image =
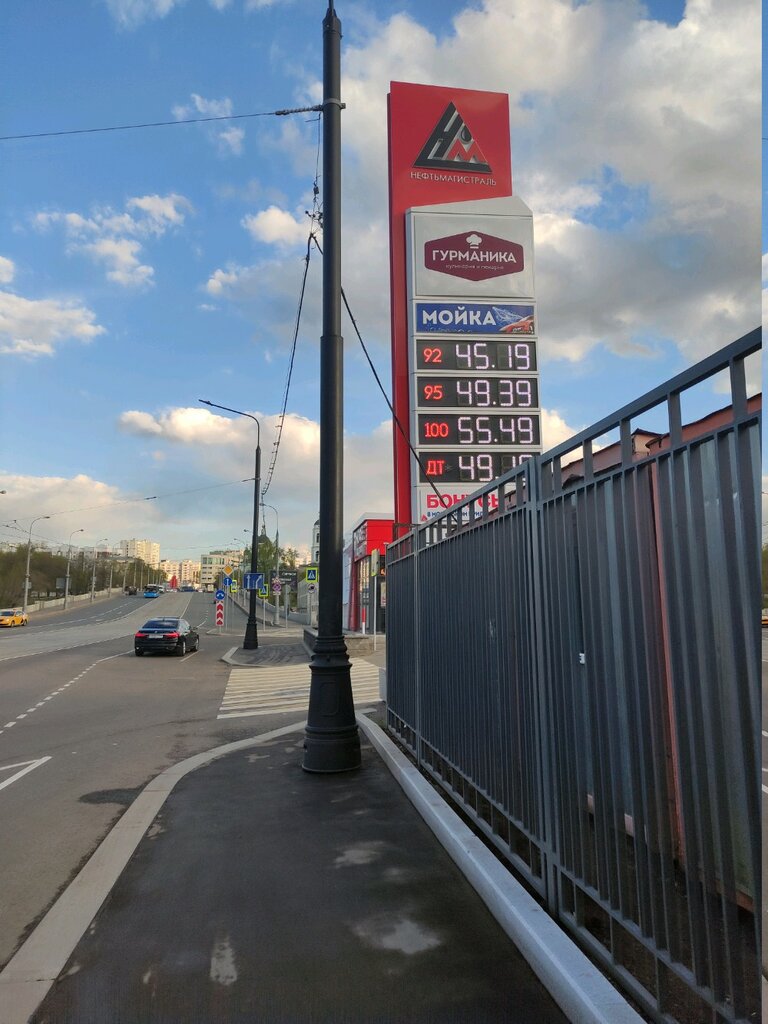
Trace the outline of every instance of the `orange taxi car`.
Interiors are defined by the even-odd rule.
[[[28,616],[20,609],[10,609],[0,610],[0,627],[26,626],[28,623]]]

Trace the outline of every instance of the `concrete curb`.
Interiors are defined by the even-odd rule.
[[[26,1024],[43,1000],[108,895],[173,788],[184,776],[218,758],[305,728],[302,721],[257,736],[223,745],[188,758],[168,768],[150,781],[105,838],[79,873],[64,891],[32,933],[0,973],[0,1021],[4,1024]]]
[[[408,759],[375,723],[358,713],[358,723],[412,803],[563,1011],[573,1024],[645,1024],[641,1017],[482,842],[460,819]]]

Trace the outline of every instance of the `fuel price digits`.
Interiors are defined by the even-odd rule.
[[[417,340],[417,369],[446,370],[528,372],[536,372],[536,347],[534,341],[464,341],[421,339]]]
[[[418,415],[420,445],[465,445],[483,448],[493,445],[534,447],[540,445],[540,423],[538,415],[493,414],[483,415],[466,415],[447,413],[440,416]]]
[[[532,409],[538,407],[538,380],[532,377],[455,377],[451,376],[437,377],[419,377],[417,381],[418,406],[423,406]]]

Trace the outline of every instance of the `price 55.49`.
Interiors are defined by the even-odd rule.
[[[538,447],[540,443],[540,420],[538,414],[525,415],[507,414],[465,415],[454,413],[446,413],[438,416],[423,414],[418,415],[418,426],[419,444],[424,445],[488,447],[493,446]]]

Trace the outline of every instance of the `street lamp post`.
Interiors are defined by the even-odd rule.
[[[341,25],[330,0],[323,24],[323,305],[321,346],[320,443],[320,485],[319,560],[320,580],[317,637],[310,665],[311,679],[302,769],[310,772],[327,773],[354,770],[361,764],[360,743],[351,684],[351,668],[342,628],[343,548],[343,339],[341,335],[341,91],[340,41]]]
[[[36,522],[45,519],[49,519],[50,515],[43,515],[32,520],[29,529],[28,545],[27,552],[24,587],[23,604],[23,614],[26,615],[28,608],[28,599],[30,587],[30,572],[31,544],[32,528]]]
[[[96,542],[94,550],[94,556],[92,574],[91,589],[90,600],[92,603],[95,599],[95,591],[96,571],[98,556],[98,545],[102,543],[108,543],[107,537]]]
[[[262,506],[271,508],[276,516],[275,558],[275,578],[279,579],[279,517],[277,509],[271,504],[262,502]],[[275,611],[274,624],[279,627],[279,594],[275,595]]]
[[[254,499],[250,572],[255,574],[258,570],[258,535],[261,455],[260,442],[260,423],[256,417],[249,413],[216,404],[207,400],[199,399],[200,403],[252,419],[257,425],[257,443],[255,455]],[[243,645],[243,649],[248,650],[258,648],[258,635],[256,619],[256,591],[252,589],[249,592],[249,609]]]
[[[70,569],[72,545],[72,538],[75,533],[84,532],[83,527],[72,531],[69,538],[66,574],[65,579],[65,585],[63,607],[65,609],[67,608],[70,585]]]

